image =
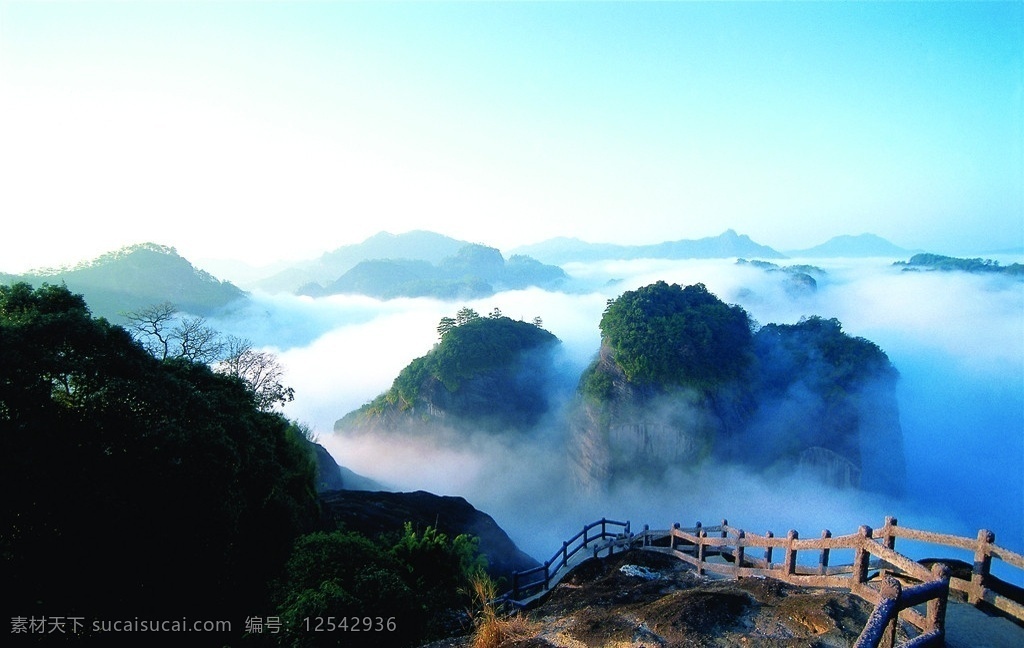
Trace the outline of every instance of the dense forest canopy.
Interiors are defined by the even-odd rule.
[[[610,300],[601,320],[600,327],[604,339],[615,353],[615,361],[632,383],[686,386],[702,389],[709,388],[738,376],[749,363],[752,346],[751,323],[744,308],[726,304],[700,284],[685,286],[658,281]]]
[[[242,379],[213,372],[208,366],[181,359],[156,360],[120,327],[92,317],[82,298],[61,287],[0,286],[0,487],[7,495],[0,506],[0,575],[20,614],[128,614],[257,609],[266,603],[267,583],[282,567],[295,537],[317,519],[312,457],[299,432],[282,416],[261,410]]]
[[[558,338],[538,326],[499,315],[495,317],[468,317],[463,322],[450,326],[442,333],[440,342],[426,355],[414,360],[399,374],[388,394],[388,400],[408,406],[416,402],[425,378],[433,378],[442,383],[448,391],[456,392],[464,381],[485,372],[511,365],[522,352],[556,342]]]

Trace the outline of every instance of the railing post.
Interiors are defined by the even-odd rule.
[[[893,528],[897,526],[898,522],[896,518],[891,516],[886,516],[882,530],[882,545],[890,550],[894,550],[895,544],[895,537]],[[880,577],[883,578],[890,572],[883,567],[880,570]]]
[[[645,524],[643,527],[643,539],[642,546],[645,547],[649,546],[649,525]]]
[[[551,561],[544,561],[544,575],[545,573],[544,582],[544,589],[546,592],[549,588],[549,584],[551,576],[550,573],[550,567]]]
[[[606,522],[607,522],[606,518],[602,518],[601,521],[601,537],[603,540],[605,536],[606,538]]]
[[[872,542],[872,528],[866,525],[862,525],[858,531],[860,539],[857,547],[855,551],[853,567],[853,581],[858,585],[863,585],[867,580],[868,571],[870,559],[870,554],[866,547],[866,543]]]
[[[990,531],[983,529],[978,532],[971,578],[971,584],[969,596],[969,601],[972,605],[976,605],[983,600],[986,582],[991,568],[991,546],[995,541],[995,534]]]
[[[830,550],[826,546],[821,549],[819,560],[819,575],[826,575],[828,567]],[[832,537],[830,530],[826,529],[822,531],[821,538],[824,540],[828,539]]]
[[[896,637],[897,623],[899,616],[899,602],[902,592],[902,587],[898,580],[890,576],[885,578],[880,587],[880,593],[883,598],[894,600],[895,604],[892,610],[892,614],[885,628],[885,631],[879,643],[879,648],[894,648],[896,645]]]
[[[773,547],[769,546],[765,550],[765,556],[764,558],[766,565],[765,564],[766,569],[771,570],[772,566]],[[774,535],[772,531],[767,531],[764,536],[768,539],[774,538]]]
[[[742,543],[744,542],[745,537],[745,533],[742,529],[738,531],[737,538],[736,550],[734,554],[736,568],[738,569],[743,567],[745,548]],[[739,572],[737,570],[736,575],[737,581],[740,577]]]
[[[728,526],[728,522],[727,519],[722,519],[721,526],[722,526],[721,535],[722,539],[727,537],[727,532],[726,527]]]
[[[515,601],[519,599],[519,581],[520,573],[517,571],[512,573],[512,597]]]
[[[704,572],[703,564],[705,559],[705,553],[706,545],[703,543],[707,536],[706,531],[702,528],[700,528],[697,535],[698,536],[697,555],[697,574],[703,576]]]
[[[784,565],[784,570],[787,575],[794,575],[796,568],[796,557],[797,551],[793,547],[793,541],[799,538],[797,531],[791,529],[787,534],[787,540],[786,553]]]
[[[563,566],[567,566],[568,556],[567,548],[569,544],[565,541],[563,541],[562,546],[562,562]]]
[[[945,634],[945,616],[948,599],[949,577],[949,568],[944,564],[940,563],[936,563],[932,565],[931,571],[936,580],[942,581],[944,583],[941,595],[929,600],[926,606],[926,617],[929,623],[928,631],[938,631],[940,638],[944,638]]]
[[[673,531],[681,529],[680,523],[676,522],[675,524],[674,522],[670,531],[670,550],[675,551],[676,541],[676,537]]]
[[[583,530],[583,538],[582,536],[583,543],[583,548],[587,547],[589,543],[588,534],[589,529],[589,525],[584,525]]]

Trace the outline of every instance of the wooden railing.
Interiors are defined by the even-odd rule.
[[[671,529],[654,531],[645,526],[639,534],[629,534],[629,523],[601,521],[585,526],[583,531],[564,543],[562,549],[541,567],[515,575],[509,599],[520,602],[527,591],[546,590],[559,570],[568,565],[568,560],[592,541],[604,541],[594,546],[593,553],[631,547],[668,554],[693,565],[699,574],[714,573],[737,578],[762,576],[799,586],[844,589],[876,606],[855,647],[895,646],[897,620],[908,622],[918,634],[904,646],[943,646],[945,610],[950,589],[964,593],[974,606],[984,602],[1024,622],[1024,606],[990,588],[992,558],[997,558],[1014,567],[1024,570],[1024,556],[994,545],[994,534],[982,529],[976,540],[900,527],[891,516],[879,530],[862,525],[856,534],[833,537],[826,529],[819,538],[801,539],[794,529],[784,537],[751,535],[723,520],[721,525],[705,528],[699,523],[688,529],[674,523]],[[969,580],[951,576],[947,566],[938,562],[930,569],[894,550],[897,537],[974,552],[974,564]],[[834,550],[853,551],[853,563],[837,565],[830,564]],[[817,554],[810,564],[799,560],[800,552]],[[521,579],[542,572],[544,577],[524,584]],[[608,524],[623,528],[622,533],[608,533]],[[587,535],[599,525],[602,532]],[[915,609],[924,604],[924,612]]]
[[[617,541],[631,544],[630,522],[619,522],[604,518],[584,526],[581,531],[568,540],[562,543],[562,548],[540,566],[532,569],[513,573],[512,589],[507,596],[514,601],[520,601],[537,592],[548,590],[553,579],[560,570],[568,566],[569,560],[592,543],[598,543],[592,548],[594,558],[601,551],[607,549],[611,555]],[[612,539],[611,543],[600,543],[601,540]],[[617,527],[620,531],[608,531]],[[591,532],[599,527],[599,531]]]

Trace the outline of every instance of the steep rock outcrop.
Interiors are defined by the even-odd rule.
[[[901,492],[905,474],[902,435],[894,389],[898,374],[883,351],[872,342],[843,333],[839,321],[812,317],[793,325],[768,324],[750,335],[725,334],[739,316],[752,328],[743,309],[723,305],[701,287],[682,288],[661,283],[622,295],[620,303],[611,303],[602,320],[603,343],[598,357],[581,379],[577,404],[570,420],[569,455],[576,484],[584,491],[600,490],[621,480],[657,479],[668,471],[688,470],[709,459],[749,466],[759,471],[787,473],[798,471],[836,488],[857,488],[893,494]]]
[[[520,550],[491,516],[478,510],[462,497],[441,496],[423,491],[403,493],[356,491],[322,492],[320,499],[324,514],[330,521],[343,524],[346,530],[374,536],[384,533],[401,533],[405,523],[409,522],[420,532],[429,525],[452,538],[462,533],[479,537],[479,549],[488,559],[488,573],[495,577],[510,579],[512,572],[530,569],[538,566],[538,562]]]

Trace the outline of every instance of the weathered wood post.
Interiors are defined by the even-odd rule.
[[[885,519],[881,533],[883,546],[890,550],[894,550],[895,544],[895,535],[894,528],[898,523],[897,518],[888,515]],[[880,578],[884,579],[889,572],[884,566],[880,570]]]
[[[771,570],[772,566],[773,546],[767,546],[765,550],[765,556],[764,558],[766,565],[765,564],[766,569]],[[774,535],[772,531],[767,531],[765,534],[765,538],[770,539],[774,538]]]
[[[945,618],[948,599],[949,577],[949,569],[945,564],[939,563],[932,564],[931,572],[936,580],[943,582],[943,590],[941,595],[929,600],[926,605],[926,617],[930,626],[927,630],[936,630],[943,639],[945,635]]]
[[[735,559],[735,564],[737,570],[743,567],[745,549],[744,545],[745,533],[742,529],[737,532],[737,539],[736,550],[734,555]],[[740,578],[738,570],[736,573],[736,579]]]
[[[784,564],[784,570],[787,575],[794,575],[795,573],[797,559],[796,558],[797,550],[793,548],[793,542],[798,539],[798,531],[790,529],[787,534],[786,554]]]
[[[852,576],[853,580],[856,585],[863,585],[867,580],[870,559],[871,553],[866,549],[867,543],[872,542],[872,528],[866,525],[861,525],[858,530],[859,540],[855,550]]]
[[[544,562],[544,589],[546,592],[549,588],[549,584],[551,576],[550,575],[550,570],[551,560]]]
[[[976,605],[983,600],[986,582],[991,570],[991,546],[995,541],[995,534],[990,531],[983,529],[978,532],[973,565],[969,598],[971,604]]]
[[[675,550],[676,542],[676,537],[674,531],[681,529],[680,523],[676,522],[675,524],[674,522],[670,531],[670,548],[673,552]]]
[[[589,525],[584,525],[583,530],[583,535],[582,539],[583,543],[583,548],[587,547],[589,543],[588,533],[589,531]]]
[[[707,536],[706,532],[702,527],[698,531],[697,560],[697,571],[698,575],[704,575],[704,569],[703,565],[705,560],[705,552],[706,546],[704,542]]]
[[[721,526],[721,538],[726,538],[727,536],[727,529],[728,523],[727,519],[722,519]]]
[[[819,558],[819,575],[826,575],[828,567],[830,550],[826,545],[821,550]],[[830,530],[826,529],[822,531],[821,537],[823,541],[832,537]]]
[[[519,583],[520,573],[517,571],[512,573],[512,597],[515,601],[519,599]]]
[[[567,567],[568,555],[567,549],[568,545],[567,541],[563,541],[562,546],[562,565]]]
[[[645,524],[643,527],[643,537],[642,546],[645,547],[649,546],[649,525]]]
[[[880,593],[883,598],[892,600],[894,602],[891,615],[885,628],[885,631],[879,643],[879,648],[894,648],[896,645],[896,634],[898,617],[899,601],[902,594],[902,587],[898,580],[890,576],[885,578],[880,588]]]
[[[895,544],[895,533],[894,529],[898,524],[897,518],[891,516],[887,516],[883,527],[882,534],[884,538],[883,545],[890,550],[894,550]]]

